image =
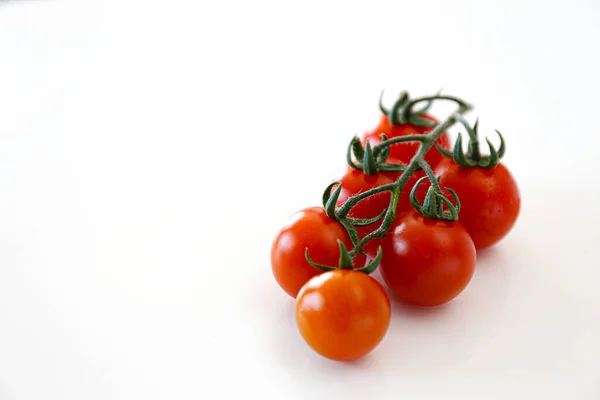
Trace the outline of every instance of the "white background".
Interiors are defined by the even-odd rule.
[[[299,399],[504,399],[509,398],[600,399],[600,180],[597,169],[599,151],[598,94],[600,90],[600,4],[595,0],[547,1],[281,1],[16,0],[0,2],[0,400],[183,399],[262,398]],[[519,181],[523,198],[522,215],[511,235],[497,247],[480,255],[476,275],[467,290],[448,306],[425,310],[395,303],[389,335],[373,353],[356,363],[342,364],[325,360],[311,351],[298,334],[292,317],[293,303],[275,284],[268,264],[271,239],[290,213],[319,202],[322,189],[342,170],[346,145],[352,136],[374,126],[380,116],[376,104],[380,89],[386,89],[388,103],[401,88],[417,97],[440,89],[473,102],[484,135],[500,129],[509,143],[505,161]]]

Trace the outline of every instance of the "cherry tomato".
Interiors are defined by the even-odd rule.
[[[339,182],[343,185],[337,203],[338,207],[347,201],[348,198],[376,187],[394,182],[395,174],[379,173],[372,175],[367,175],[362,171],[349,167]],[[391,193],[387,191],[369,197],[359,202],[353,207],[348,215],[353,218],[367,219],[376,217],[381,213],[388,208],[391,198]],[[373,224],[357,228],[360,239],[379,227],[380,221]],[[367,243],[363,249],[367,254],[376,253],[380,241],[376,238]]]
[[[317,352],[327,358],[340,361],[350,361],[364,356],[376,347],[384,337],[389,327],[391,312],[389,299],[382,286],[374,279],[365,273],[349,270],[333,270],[312,278],[301,290],[296,301],[295,315],[298,328],[305,341]]]
[[[292,215],[287,223],[276,236],[272,244],[271,253],[271,261],[272,271],[277,282],[286,293],[295,298],[303,285],[314,276],[323,272],[309,264],[305,257],[305,252],[308,247],[310,257],[313,262],[334,267],[338,265],[340,254],[337,239],[341,240],[348,249],[352,249],[352,243],[344,227],[336,221],[328,217],[323,207],[311,207],[298,212]],[[359,268],[364,264],[364,256],[359,255],[355,260]]]
[[[463,168],[456,164],[453,160],[446,159],[435,170],[436,176],[441,176],[440,183],[446,187],[453,189],[457,194],[462,205],[459,215],[459,220],[469,233],[474,242],[477,249],[482,249],[494,245],[507,235],[514,225],[520,211],[520,195],[518,187],[510,172],[502,163],[493,168],[481,168],[477,167]]]
[[[381,143],[381,134],[383,133],[389,138],[406,136],[418,134],[425,134],[431,131],[434,127],[423,127],[410,124],[392,125],[387,116],[382,115],[379,123],[375,129],[366,132],[361,136],[361,141],[365,147],[367,139],[372,146]],[[408,164],[417,152],[419,146],[419,142],[408,142],[404,143],[398,143],[390,146],[389,158],[397,160],[401,163]],[[425,156],[425,159],[433,169],[445,157],[433,146]],[[450,148],[450,139],[447,133],[445,132],[437,139],[437,143],[444,148]],[[423,114],[423,118],[439,123],[435,118],[427,114]]]
[[[393,222],[382,244],[383,253],[380,268],[382,277],[393,294],[406,302],[424,306],[434,306],[449,302],[461,293],[469,283],[474,273],[476,261],[476,251],[472,240],[466,230],[460,223],[429,219],[415,210],[401,215]]]

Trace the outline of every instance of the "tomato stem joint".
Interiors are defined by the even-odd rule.
[[[368,139],[364,148],[359,138],[355,136],[350,143],[347,149],[347,162],[350,167],[363,171],[367,175],[374,175],[379,172],[403,172],[407,166],[403,164],[386,163],[389,153],[389,146],[385,145],[388,141],[387,135],[381,133],[382,141],[379,145],[372,147]],[[413,139],[408,137],[406,141],[413,141]],[[353,159],[353,155],[356,160]]]
[[[379,266],[382,256],[382,252],[381,245],[378,249],[377,256],[364,267],[355,269],[353,265],[353,261],[352,257],[341,240],[338,240],[340,255],[338,266],[334,267],[316,263],[310,259],[308,247],[305,251],[305,258],[309,264],[318,269],[325,272],[340,269],[353,270],[367,274],[371,274]]]
[[[429,127],[435,126],[435,122],[422,117],[431,107],[433,103],[433,99],[429,100],[423,108],[417,111],[412,111],[411,109],[413,102],[411,102],[408,93],[405,91],[401,92],[397,99],[389,110],[384,107],[382,102],[384,93],[382,90],[379,101],[379,107],[382,113],[386,115],[392,125],[400,125],[409,123],[416,126]],[[439,96],[440,92],[439,90],[436,96]]]

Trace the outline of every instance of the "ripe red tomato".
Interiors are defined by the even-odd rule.
[[[435,174],[441,177],[440,182],[443,186],[453,189],[457,194],[461,203],[461,209],[459,215],[459,220],[471,236],[477,249],[482,249],[493,245],[499,241],[512,229],[520,211],[520,195],[518,187],[514,179],[506,167],[501,162],[495,168],[482,168],[478,167],[466,168],[461,167],[452,160],[448,159],[436,167]]]
[[[314,276],[323,272],[308,263],[305,257],[305,252],[308,247],[310,257],[313,262],[334,267],[338,265],[340,254],[337,240],[341,240],[348,249],[352,249],[352,243],[344,227],[336,221],[328,217],[322,207],[311,207],[293,214],[288,222],[276,236],[272,244],[271,253],[271,261],[272,271],[276,280],[283,290],[291,296],[296,297],[302,286]],[[361,261],[364,265],[364,256],[359,255],[356,259],[357,266],[361,267]]]
[[[461,293],[469,283],[474,273],[476,261],[476,251],[472,240],[466,230],[460,223],[429,219],[418,212],[414,211],[401,215],[395,220],[382,244],[383,253],[380,268],[382,277],[393,294],[406,302],[424,306],[434,306],[449,302]]]
[[[381,143],[381,134],[384,133],[388,139],[395,137],[399,137],[420,134],[425,134],[431,131],[434,127],[426,127],[409,124],[396,125],[392,125],[387,116],[382,115],[379,123],[375,129],[365,132],[360,139],[364,147],[367,139],[372,146]],[[390,146],[389,160],[394,159],[404,164],[408,164],[414,156],[418,150],[419,142],[407,142],[405,143],[398,143]],[[433,169],[445,157],[434,147],[426,154],[425,159]],[[438,138],[437,142],[441,147],[450,149],[450,139],[447,133],[445,132]],[[427,114],[422,114],[423,118],[434,122],[439,123],[435,118]]]
[[[375,279],[364,273],[350,270],[335,270],[313,277],[301,290],[296,301],[295,315],[298,328],[305,341],[317,352],[323,356],[337,361],[347,361],[359,358],[367,354],[379,344],[388,330],[391,312],[389,299],[383,288]]]
[[[386,173],[379,173],[372,175],[367,175],[362,171],[352,168],[348,168],[346,172],[339,181],[342,187],[337,204],[338,207],[347,201],[348,198],[376,187],[394,182],[394,174]],[[391,198],[391,192],[384,192],[369,197],[359,202],[353,207],[348,215],[353,218],[367,219],[376,217],[388,208]],[[380,221],[373,224],[356,228],[361,238],[378,228]],[[369,242],[363,249],[369,254],[375,254],[379,245],[379,239],[375,238]],[[338,186],[336,184],[332,191]]]

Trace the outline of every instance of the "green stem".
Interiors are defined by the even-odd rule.
[[[471,109],[472,107],[459,98],[453,96],[441,95],[434,95],[430,96],[426,96],[419,98],[413,100],[409,102],[409,107],[411,110],[413,106],[421,102],[435,100],[437,99],[454,101],[460,106],[459,111],[457,111],[458,114],[462,114]],[[465,110],[464,112],[460,112],[460,108],[464,108]]]
[[[387,140],[373,147],[373,153],[376,157],[382,150],[394,144],[405,142],[420,142],[422,143],[428,140],[428,135],[411,135],[405,136],[395,137]]]
[[[404,171],[394,183],[377,187],[349,198],[336,212],[338,220],[343,220],[348,214],[352,207],[362,200],[373,195],[387,191],[392,191],[392,198],[384,219],[378,229],[370,233],[358,242],[349,254],[353,258],[360,252],[363,246],[370,240],[376,237],[384,237],[395,218],[395,210],[402,190],[411,176],[415,173],[427,153],[441,135],[459,119],[462,115],[470,110],[471,106],[461,100],[451,96],[429,96],[417,99],[410,102],[410,108],[419,102],[426,101],[433,99],[445,99],[457,102],[459,106],[457,111],[449,116],[441,123],[436,126],[429,132],[417,140],[420,141],[419,149]],[[392,143],[392,139],[384,143],[388,145]],[[431,184],[437,184],[435,176]]]
[[[424,170],[436,192],[441,193],[441,189],[439,185],[439,183],[430,165],[429,165],[424,159],[419,161],[419,164],[423,170]]]
[[[387,191],[392,191],[395,187],[395,183],[389,183],[391,184],[382,185],[369,190],[358,194],[349,198],[340,208],[336,210],[336,214],[339,219],[347,218],[348,213],[354,205],[355,205],[360,201],[373,195]]]
[[[471,128],[468,122],[461,116],[458,120],[466,129],[470,139],[468,146],[468,158],[473,160],[477,163],[481,160],[480,145],[478,136],[477,132],[478,128],[478,119],[473,128]]]

